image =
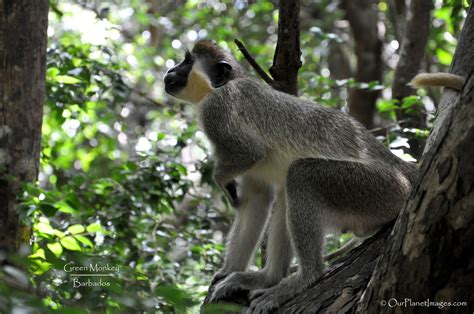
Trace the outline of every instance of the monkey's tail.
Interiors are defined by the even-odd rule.
[[[434,86],[448,87],[456,90],[461,91],[464,84],[464,78],[460,76],[454,74],[444,73],[422,73],[415,76],[408,85],[413,86],[411,87],[416,88]]]

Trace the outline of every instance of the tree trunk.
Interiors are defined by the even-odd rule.
[[[406,0],[389,0],[387,2],[389,6],[389,18],[393,27],[394,31],[395,38],[402,44],[405,32],[406,20],[406,15],[407,5]]]
[[[450,312],[472,312],[474,297],[472,284],[474,280],[472,251],[474,235],[474,196],[473,192],[474,174],[474,121],[474,11],[471,5],[456,51],[451,72],[471,78],[465,87],[461,98],[453,91],[446,89],[440,104],[440,111],[423,157],[420,180],[403,209],[393,229],[385,229],[361,245],[335,264],[320,281],[279,309],[281,313],[302,311],[317,312],[348,312],[375,313],[396,311],[393,306],[398,300],[398,312],[429,312],[438,307],[413,306],[415,302],[467,302],[467,305],[449,307]]]
[[[422,302],[428,299],[435,302],[468,302],[470,306],[474,305],[473,283],[474,279],[474,261],[472,252],[474,236],[474,162],[474,76],[471,76],[460,100],[454,104],[453,108],[438,136],[438,140],[424,157],[421,174],[422,180],[413,192],[397,222],[389,241],[391,245],[384,250],[359,307],[362,312],[381,313],[394,311],[384,302],[395,304],[396,300],[403,302],[407,299],[414,302]],[[466,312],[468,307],[449,307],[449,312]]]
[[[378,14],[377,1],[373,0],[346,0],[343,3],[347,18],[350,24],[355,43],[355,50],[357,58],[357,71],[355,76],[356,82],[362,82],[381,81],[382,77],[382,62],[381,58],[382,46],[382,42],[379,37],[377,24],[378,22]],[[350,91],[349,102],[349,112],[368,129],[372,129],[376,102],[379,94],[378,91],[370,91],[366,89],[354,88]]]
[[[419,71],[424,54],[426,45],[430,31],[431,12],[433,5],[432,0],[417,0],[410,2],[408,13],[405,33],[401,45],[400,54],[400,58],[395,71],[392,89],[392,98],[400,101],[405,97],[412,95],[414,91],[411,87],[407,85],[411,80]],[[401,120],[405,120],[404,126],[410,128],[426,128],[426,114],[418,112],[411,114],[399,112],[398,117]],[[409,139],[410,148],[408,152],[418,160],[423,152],[424,140],[412,135]]]
[[[45,71],[47,38],[48,0],[0,0],[0,152],[0,249],[13,253],[28,234],[20,226],[18,214],[16,210],[16,199],[21,183],[37,181],[41,140],[41,129],[43,109],[45,94]]]
[[[298,95],[298,71],[302,64],[300,58],[301,54],[300,47],[299,13],[300,9],[300,4],[298,0],[279,1],[278,39],[274,57],[273,64],[269,71],[277,84],[279,90],[294,95]]]
[[[474,95],[474,10],[471,4],[461,35],[452,65],[451,72],[468,78],[461,97],[449,89],[446,90],[440,103],[438,117],[423,158],[420,183],[413,192],[397,222],[390,240],[392,245],[385,250],[371,280],[360,308],[369,309],[369,303],[387,301],[393,296],[402,301],[406,298],[416,301],[423,301],[428,298],[432,301],[468,302],[472,312],[474,304],[473,284],[474,278],[474,263],[472,252],[474,237],[474,195],[473,191],[474,181]],[[466,312],[467,307],[452,307],[449,311]],[[397,274],[404,273],[403,278],[393,277]],[[381,311],[386,312],[391,310],[384,307]]]
[[[443,306],[451,312],[467,313],[472,311],[474,303],[473,285],[474,277],[474,263],[472,252],[474,233],[474,195],[472,191],[474,184],[474,124],[474,74],[466,87],[462,98],[453,105],[453,109],[439,133],[438,140],[424,158],[419,185],[415,188],[398,219],[393,229],[389,226],[362,244],[336,263],[321,280],[280,308],[278,312],[283,313],[307,312],[312,313],[358,312],[363,313],[391,313],[395,311],[406,312],[430,312]],[[448,307],[445,302],[467,302]],[[423,305],[414,305],[419,301]]]
[[[413,94],[413,89],[407,85],[415,75],[419,72],[422,59],[423,59],[430,29],[431,12],[433,5],[431,0],[419,0],[415,1],[411,1],[408,13],[406,27],[406,31],[402,41],[400,52],[400,58],[395,71],[393,84],[392,88],[393,98],[398,100]]]

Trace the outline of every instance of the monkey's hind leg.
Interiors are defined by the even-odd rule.
[[[251,295],[250,313],[267,313],[279,307],[315,283],[323,274],[324,269],[322,256],[324,233],[323,226],[330,225],[337,228],[353,230],[360,235],[369,233],[374,231],[395,218],[409,190],[407,180],[390,165],[373,164],[363,164],[357,162],[309,158],[295,161],[289,168],[287,179],[287,198],[288,202],[287,215],[288,226],[293,246],[299,262],[299,267],[296,273],[284,279],[276,286],[266,289],[254,291]]]

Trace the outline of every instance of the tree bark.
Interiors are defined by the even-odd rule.
[[[382,77],[382,62],[381,58],[382,46],[382,42],[379,37],[377,24],[378,22],[378,9],[376,0],[345,0],[343,4],[352,32],[356,46],[355,50],[357,58],[357,69],[355,77],[357,82],[362,82],[381,81]],[[350,91],[349,102],[349,112],[353,116],[369,129],[373,128],[373,120],[375,109],[376,101],[379,94],[378,91],[370,91],[366,89],[354,88]]]
[[[474,236],[474,165],[472,161],[474,157],[474,76],[472,76],[461,99],[454,104],[450,115],[446,118],[444,127],[439,131],[438,140],[424,158],[420,182],[413,191],[397,221],[393,230],[389,226],[362,244],[336,263],[322,278],[303,293],[297,296],[278,310],[279,313],[322,313],[349,312],[372,313],[390,313],[397,311],[394,306],[397,302],[407,302],[397,306],[400,312],[430,312],[440,304],[433,304],[429,307],[423,306],[414,306],[413,302],[467,302],[467,305],[449,307],[449,311],[462,313],[472,311],[474,299],[472,282],[474,278],[472,251]]]
[[[298,95],[298,71],[302,64],[300,58],[301,54],[299,33],[300,35],[299,24],[299,18],[300,4],[299,0],[279,1],[278,39],[274,57],[273,64],[269,71],[277,84],[279,90],[294,95]]]
[[[419,71],[422,59],[423,59],[426,45],[430,31],[431,12],[433,5],[432,0],[419,0],[410,2],[407,18],[406,28],[402,42],[400,52],[400,58],[395,70],[394,79],[392,87],[392,94],[394,99],[401,99],[413,94],[413,89],[407,85],[411,80]]]
[[[0,153],[0,249],[9,252],[14,252],[20,245],[24,237],[28,238],[28,232],[20,226],[18,214],[16,210],[16,198],[22,182],[33,182],[37,179],[41,141],[41,129],[43,109],[45,94],[45,73],[47,38],[48,12],[49,0],[0,0]]]
[[[405,97],[412,95],[414,91],[411,87],[407,85],[410,81],[418,72],[424,55],[425,49],[430,31],[431,12],[433,5],[432,0],[418,0],[410,2],[407,18],[406,29],[401,45],[400,58],[395,71],[392,89],[392,98],[400,101]],[[426,128],[426,114],[417,112],[412,114],[399,112],[398,118],[405,121],[404,127],[421,128]],[[425,142],[419,138],[414,136],[409,139],[410,148],[408,152],[418,160],[421,156]]]
[[[390,0],[387,2],[389,6],[389,18],[393,27],[394,31],[395,37],[401,45],[405,33],[406,19],[406,0]]]
[[[474,165],[473,161],[474,155],[474,76],[471,77],[460,100],[454,104],[453,110],[438,133],[438,140],[424,157],[421,174],[421,182],[414,190],[398,220],[389,241],[391,245],[384,249],[359,307],[362,312],[381,313],[393,311],[385,302],[403,301],[407,299],[414,301],[424,301],[428,299],[437,302],[468,302],[470,306],[474,305],[473,283],[474,277],[474,262],[472,251],[474,243]],[[468,307],[450,307],[449,312],[466,312]]]
[[[395,228],[390,233],[390,228],[377,234],[336,264],[320,281],[279,309],[281,313],[302,311],[317,312],[364,312],[376,313],[397,311],[383,302],[405,301],[407,297],[412,302],[436,301],[453,302],[468,302],[468,306],[450,307],[449,312],[470,312],[474,304],[472,289],[474,263],[472,257],[472,250],[474,235],[474,196],[473,192],[474,168],[472,161],[474,157],[474,81],[472,77],[474,70],[474,10],[471,6],[461,35],[452,66],[452,73],[471,77],[464,90],[462,99],[453,91],[446,89],[440,104],[440,111],[422,161],[421,177],[395,224]],[[400,307],[399,311],[420,312],[429,312],[434,307]]]
[[[393,295],[399,299],[409,298],[413,300],[422,301],[428,298],[441,301],[468,301],[472,309],[474,302],[472,289],[474,262],[472,258],[472,249],[474,238],[474,196],[473,192],[474,168],[472,161],[474,156],[474,53],[473,49],[474,37],[474,10],[472,4],[463,28],[452,64],[451,72],[469,78],[460,99],[458,94],[446,88],[439,106],[439,113],[423,158],[420,184],[414,190],[397,222],[391,239],[392,245],[385,250],[369,284],[366,296],[362,301],[360,309],[368,309],[368,304],[389,299]],[[404,273],[403,279],[392,277],[396,273]],[[449,308],[454,311],[465,311],[466,307],[462,308]],[[383,312],[390,311],[384,307]]]

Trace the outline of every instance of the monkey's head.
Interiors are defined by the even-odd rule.
[[[243,70],[230,53],[226,51],[213,42],[206,40],[199,40],[195,45],[191,52],[187,51],[184,60],[180,63],[168,70],[164,77],[165,87],[166,92],[180,99],[193,103],[198,103],[205,99],[213,90],[223,86],[231,80],[244,75]]]

